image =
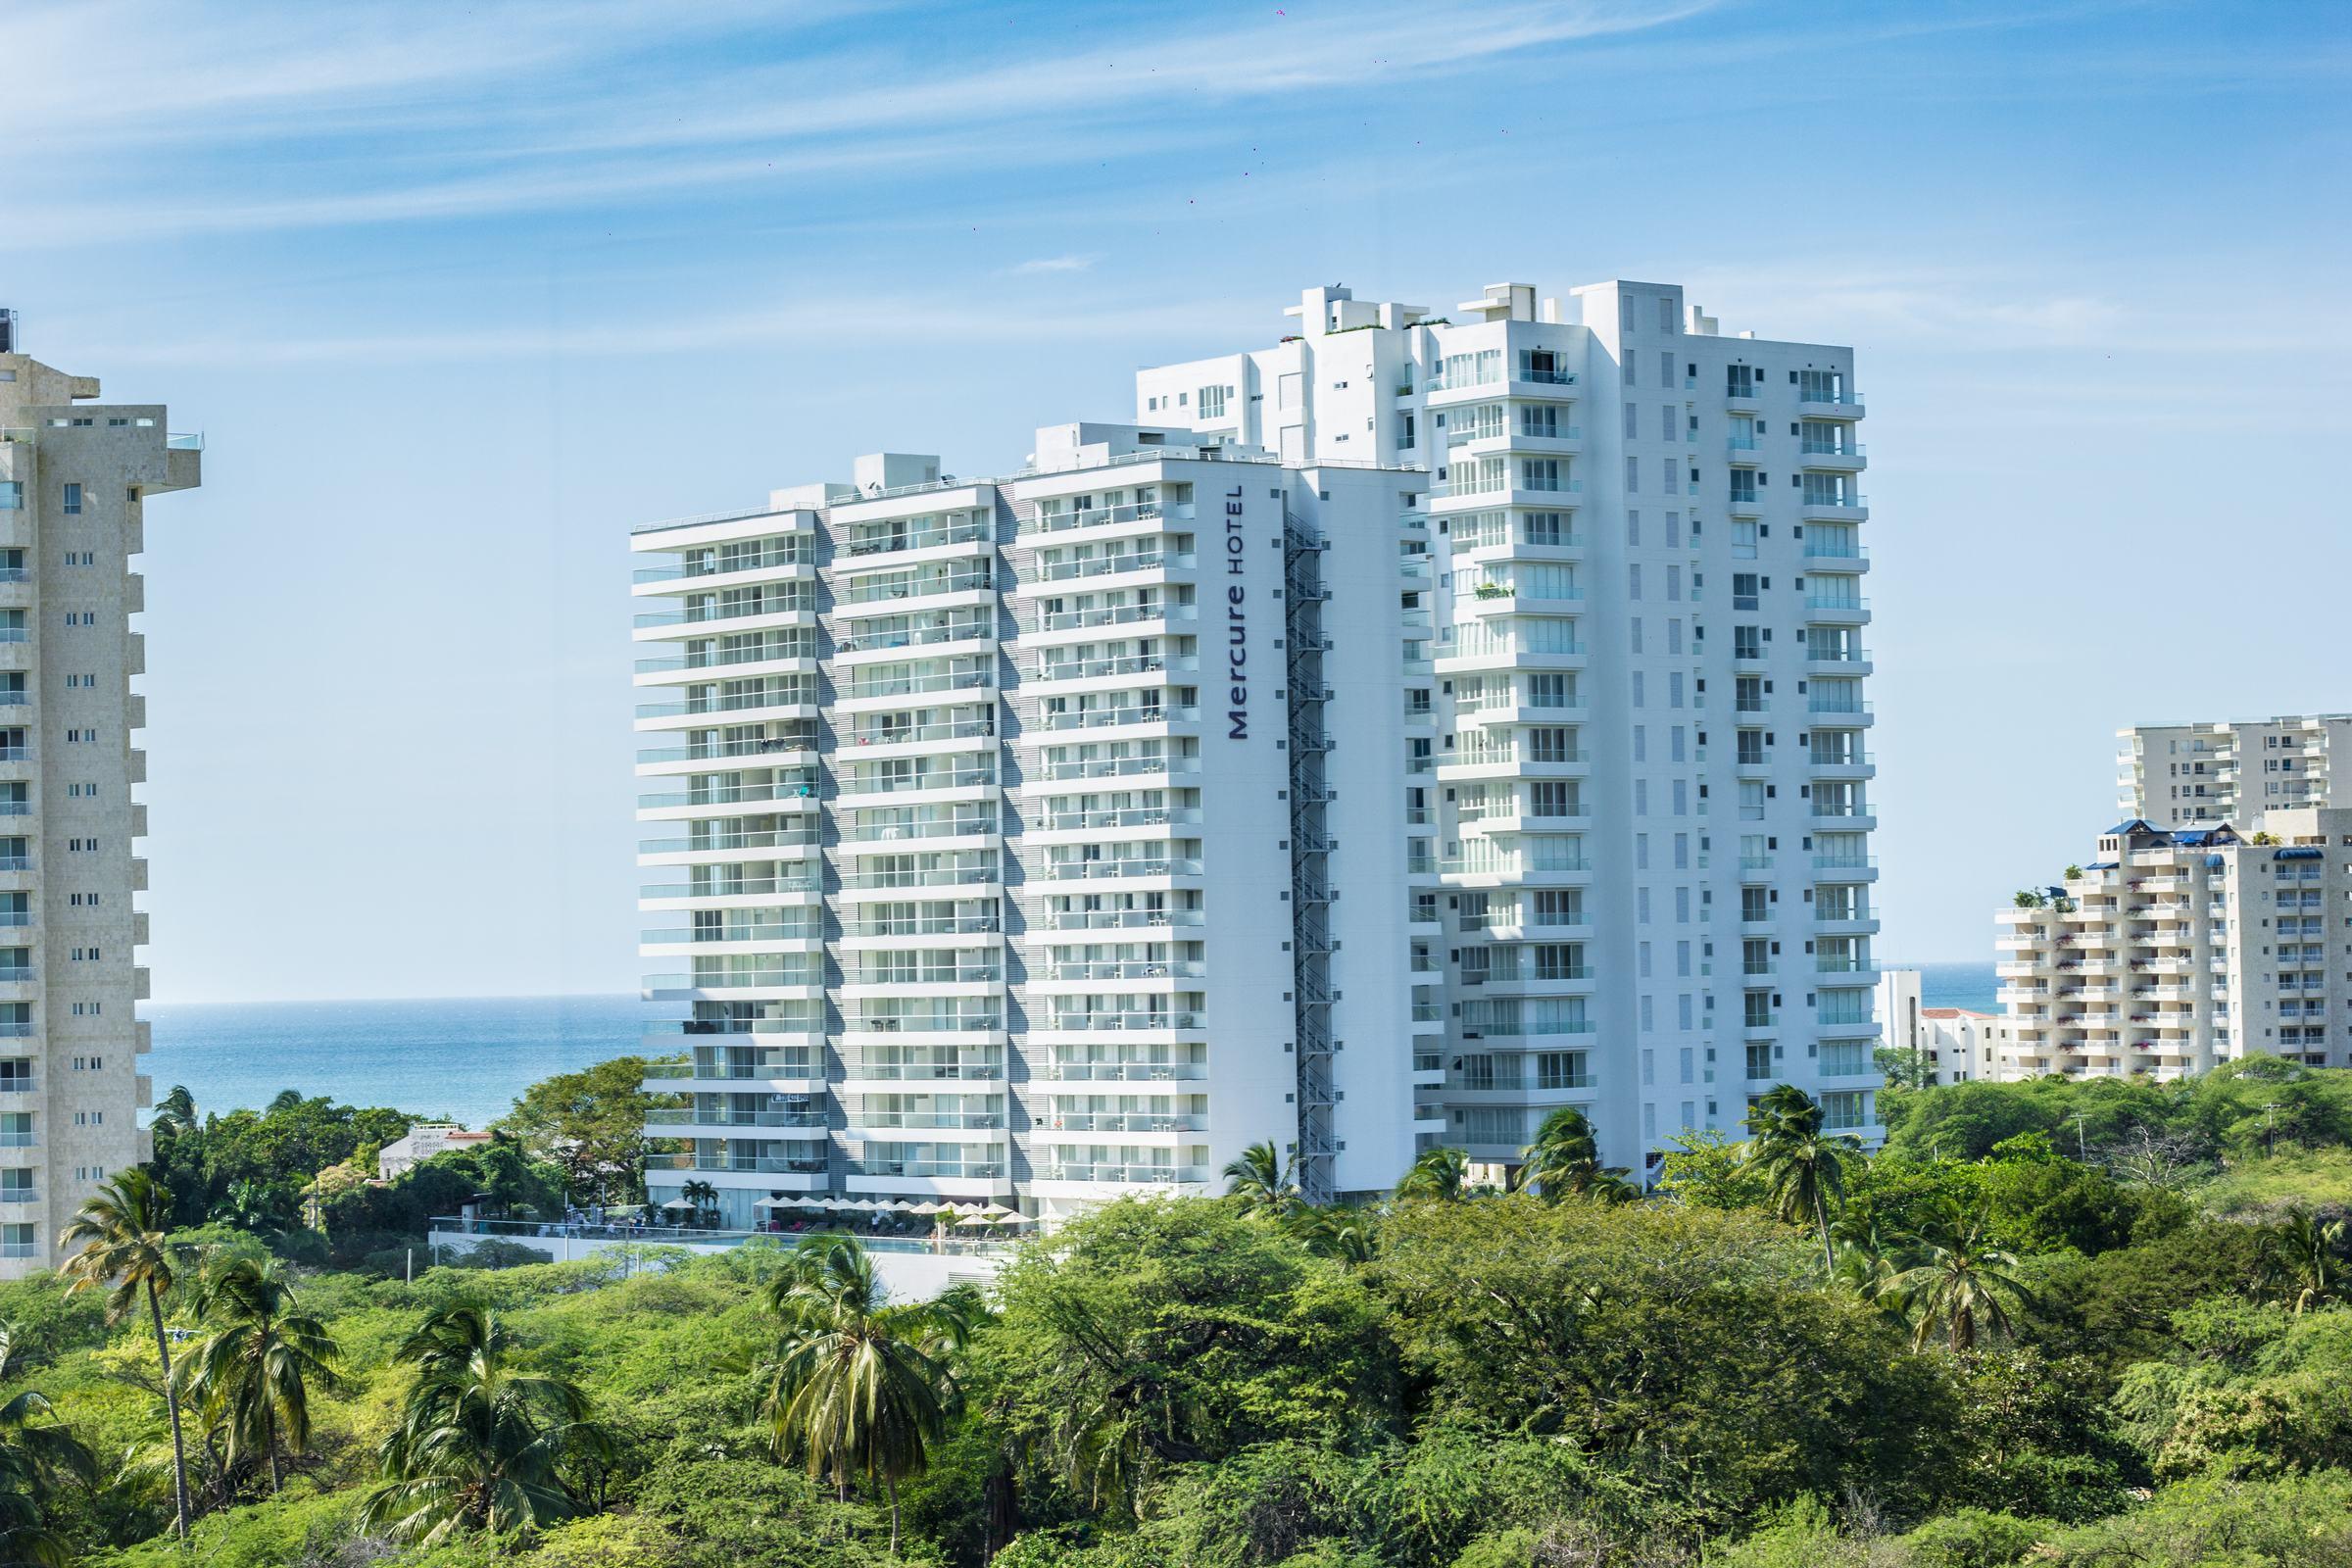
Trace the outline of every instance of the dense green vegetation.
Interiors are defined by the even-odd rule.
[[[1640,1200],[1571,1114],[1545,1123],[1514,1192],[1482,1191],[1458,1157],[1425,1157],[1386,1205],[1334,1211],[1307,1205],[1271,1149],[1236,1160],[1227,1199],[1117,1203],[1020,1249],[991,1292],[893,1302],[855,1245],[835,1239],[699,1256],[643,1248],[582,1263],[423,1271],[413,1281],[317,1265],[339,1249],[335,1215],[242,1232],[173,1187],[191,1164],[124,1178],[90,1211],[62,1272],[0,1288],[0,1562],[339,1564],[856,1568],[898,1561],[963,1568],[1555,1568],[1559,1565],[2185,1568],[2352,1563],[2352,1076],[2254,1062],[2185,1085],[2044,1082],[1887,1093],[1888,1147],[1867,1158],[1793,1092],[1759,1104],[1745,1144],[1692,1137],[1667,1161],[1662,1194]],[[611,1174],[551,1166],[517,1139],[509,1155],[518,1205]],[[172,1412],[182,1426],[189,1555],[177,1544]]]

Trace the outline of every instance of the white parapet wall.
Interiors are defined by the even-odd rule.
[[[617,1249],[674,1248],[695,1253],[716,1253],[747,1245],[747,1238],[723,1233],[711,1239],[692,1241],[645,1240],[627,1236],[586,1234],[581,1227],[546,1227],[548,1234],[502,1232],[492,1235],[437,1226],[429,1235],[430,1260],[444,1261],[493,1240],[544,1253],[549,1261],[573,1261]],[[958,1241],[950,1251],[889,1250],[880,1246],[868,1246],[868,1253],[894,1300],[926,1300],[956,1284],[992,1282],[1009,1254],[1009,1249]]]

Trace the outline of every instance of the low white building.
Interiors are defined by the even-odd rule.
[[[489,1142],[493,1135],[487,1131],[473,1132],[454,1124],[416,1124],[406,1135],[383,1148],[377,1154],[378,1177],[389,1181],[430,1157],[454,1149],[471,1148]]]
[[[1916,1052],[1929,1072],[1931,1084],[1942,1085],[1998,1078],[2001,1057],[2015,1052],[2015,1027],[2004,1014],[1955,1007],[1927,1007],[1922,1003],[1922,972],[1916,969],[1883,970],[1878,983],[1878,1011],[1885,1024],[1886,1045]]]

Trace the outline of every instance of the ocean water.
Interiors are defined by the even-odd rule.
[[[625,996],[147,1005],[142,1014],[152,1019],[153,1051],[144,1063],[159,1099],[176,1083],[188,1086],[201,1112],[262,1107],[284,1089],[360,1105],[382,1105],[478,1128],[507,1111],[517,1095],[536,1080],[640,1051],[644,1011],[636,997]]]
[[[201,1111],[261,1108],[284,1089],[361,1105],[383,1105],[479,1127],[505,1112],[531,1082],[619,1055],[641,1053],[642,1007],[636,997],[625,996],[214,1004],[149,1004],[154,1049],[146,1063],[159,1098],[176,1084],[188,1085]],[[1998,1011],[1993,964],[1946,962],[1897,966],[1923,970],[1923,1004]]]
[[[2000,1011],[1997,997],[1998,983],[1992,962],[1904,964],[1890,961],[1888,967],[1918,968],[1922,974],[1922,1005],[1929,1007],[1954,1007],[1988,1012]]]

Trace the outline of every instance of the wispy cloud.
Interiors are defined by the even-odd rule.
[[[1010,276],[1083,272],[1092,269],[1100,257],[1092,254],[1066,254],[1057,256],[1037,258],[1021,262],[1007,270]]]
[[[1495,0],[1471,21],[1418,4],[1286,8],[1254,23],[1175,24],[1092,11],[1084,47],[1041,48],[1034,30],[939,46],[943,27],[874,27],[874,6],[796,5],[786,25],[749,0],[680,9],[600,0],[452,11],[362,3],[325,12],[273,5],[206,8],[189,52],[120,50],[105,40],[156,29],[162,14],[133,0],[41,4],[14,20],[17,57],[98,62],[95,71],[24,73],[32,87],[0,102],[0,141],[28,142],[60,121],[76,127],[67,155],[19,169],[19,233],[73,244],[157,234],[360,226],[641,204],[679,188],[716,187],[929,160],[940,172],[1027,168],[1120,152],[1104,138],[1147,128],[1166,147],[1169,111],[1308,97],[1387,81],[1418,91],[1469,68],[1657,27],[1708,9],[1715,0]],[[170,178],[157,183],[153,149],[169,148]]]

